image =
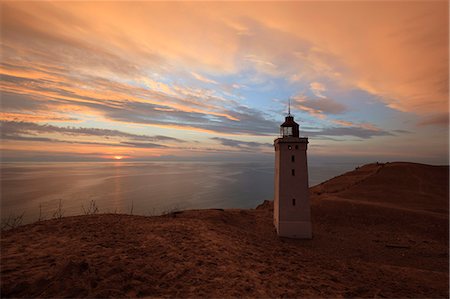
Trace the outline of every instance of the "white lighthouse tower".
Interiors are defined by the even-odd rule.
[[[294,117],[290,113],[290,106],[289,112],[280,128],[280,135],[282,136],[274,141],[275,151],[275,187],[274,210],[274,222],[278,235],[284,237],[307,239],[312,238],[311,218],[309,197],[308,182],[307,150],[308,138],[299,137],[299,125],[294,121]]]

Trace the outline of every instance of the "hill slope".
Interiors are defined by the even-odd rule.
[[[448,166],[436,166],[413,163],[399,162],[393,163],[379,163],[369,164],[313,187],[312,190],[317,196],[323,193],[332,194],[340,198],[356,200],[361,202],[381,204],[392,207],[407,209],[427,211],[448,214],[449,207],[448,198],[449,192],[448,188],[449,176],[449,170]]]
[[[109,214],[72,217],[35,223],[2,233],[1,246],[1,297],[139,297],[143,296],[164,297],[228,297],[232,296],[273,297],[448,297],[448,180],[444,181],[449,168],[407,163],[390,163],[385,165],[370,164],[326,182],[311,189],[314,238],[310,240],[281,239],[276,236],[272,223],[272,202],[267,202],[253,210],[191,210],[158,217],[149,217]]]

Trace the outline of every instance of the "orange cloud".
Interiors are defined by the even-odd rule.
[[[217,84],[219,83],[215,81],[207,78],[195,72],[191,72],[192,76],[198,80],[206,83]]]
[[[59,114],[39,114],[37,115],[25,113],[7,113],[1,112],[0,115],[0,120],[12,121],[16,121],[39,122],[66,122],[68,121],[75,122],[78,121],[71,118],[70,118],[58,115]]]
[[[368,123],[355,123],[350,121],[338,120],[331,120],[331,122],[345,127],[353,127],[362,128],[371,131],[380,131],[380,129],[372,124]]]
[[[332,136],[345,133],[349,136],[391,136],[370,124],[328,120],[325,115],[346,113],[346,102],[334,102],[325,96],[337,89],[362,89],[379,97],[374,97],[395,110],[411,112],[421,117],[418,122],[423,125],[439,125],[448,123],[448,2],[427,2],[275,2],[252,3],[138,2],[132,4],[121,2],[2,2],[2,55],[0,88],[2,92],[29,97],[19,101],[9,100],[8,110],[2,110],[0,118],[40,122],[69,121],[95,121],[113,126],[131,124],[175,130],[180,136],[186,130],[207,134],[252,135],[274,133],[278,124],[269,106],[264,106],[269,116],[255,108],[260,102],[243,98],[236,87],[243,86],[242,95],[256,91],[262,93],[280,82],[287,83],[282,88],[310,89],[319,99],[301,99],[296,107],[322,120],[321,125],[337,124],[345,128],[325,132]],[[116,147],[111,147],[111,155],[130,155],[128,146],[119,154]],[[86,148],[108,150],[107,146],[84,144]],[[8,145],[25,146],[26,141],[8,141]],[[147,151],[158,153],[158,149],[136,149],[137,154]],[[69,144],[59,144],[54,146],[69,150]]]
[[[297,95],[291,99],[295,100],[293,101],[293,107],[303,111],[307,112],[311,115],[320,119],[326,119],[326,114],[339,114],[345,112],[348,108],[342,104],[330,99],[323,96],[321,92],[326,89],[321,85],[312,86],[313,92],[319,94],[318,98],[309,98],[305,96],[301,95]]]
[[[323,94],[324,91],[326,91],[326,89],[324,85],[318,82],[314,82],[310,83],[310,88],[312,92],[313,92],[315,96],[322,98],[326,98]]]
[[[1,21],[6,31],[4,39],[7,43],[13,42],[10,30],[20,30],[28,34],[39,35],[49,41],[59,41],[79,46],[105,57],[112,55],[118,58],[118,64],[107,66],[127,73],[140,71],[121,57],[141,62],[143,67],[171,69],[171,65],[180,65],[222,74],[236,73],[243,68],[243,61],[248,60],[258,69],[269,74],[295,78],[301,77],[314,78],[325,75],[339,81],[343,85],[357,87],[379,95],[386,104],[395,109],[423,114],[437,113],[447,108],[448,92],[448,3],[444,1],[418,2],[314,2],[256,3],[136,3],[131,6],[124,2],[92,3],[83,2],[69,3],[4,3],[6,20]],[[198,80],[211,83],[216,82],[193,72]],[[106,71],[98,61],[93,61],[99,67],[98,71]],[[168,92],[167,87],[159,83],[164,92]],[[308,70],[299,74],[297,70]],[[258,34],[263,34],[264,38],[259,38]]]
[[[100,100],[104,106],[111,105],[113,108],[117,103],[129,101],[143,103],[161,105],[168,107],[162,109],[170,109],[185,112],[191,112],[218,116],[227,118],[234,121],[238,121],[239,119],[226,113],[218,112],[213,110],[222,110],[222,108],[216,105],[207,104],[183,98],[177,95],[177,92],[186,93],[189,95],[201,95],[201,91],[196,93],[181,87],[176,87],[175,91],[165,84],[147,79],[145,82],[151,84],[153,94],[163,92],[160,96],[148,97],[148,90],[125,84],[103,80],[100,84],[91,85],[90,82],[73,81],[63,76],[55,76],[47,77],[45,73],[32,71],[14,70],[0,70],[0,74],[5,75],[13,76],[29,80],[37,80],[35,84],[31,85],[27,84],[21,85],[4,82],[0,83],[0,86],[6,91],[24,94],[36,95],[47,98],[56,98],[85,103],[95,104]],[[175,101],[166,101],[165,94],[171,96]],[[181,102],[177,104],[177,99]]]
[[[293,2],[275,6],[265,2],[252,14],[257,18],[266,24],[312,42],[321,53],[326,54],[318,60],[325,68],[330,67],[330,78],[334,71],[341,83],[348,86],[358,87],[381,96],[383,101],[395,109],[414,112],[420,114],[437,113],[443,109],[447,110],[448,92],[448,1],[412,2],[388,2],[363,1],[359,2]],[[289,11],[295,11],[295,18]],[[257,15],[262,15],[259,19]]]

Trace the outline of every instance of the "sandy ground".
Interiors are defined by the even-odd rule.
[[[381,165],[370,164],[311,188],[314,238],[310,240],[279,239],[272,226],[272,202],[266,202],[254,210],[191,210],[158,217],[150,217],[110,214],[70,217],[39,222],[3,232],[1,236],[1,297],[288,297],[448,297],[448,168],[408,163],[390,163]]]

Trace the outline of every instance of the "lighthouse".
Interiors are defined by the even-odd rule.
[[[307,148],[309,138],[299,137],[299,125],[294,121],[294,117],[290,113],[290,104],[289,111],[284,123],[280,127],[280,137],[274,141],[275,153],[275,182],[274,213],[274,223],[278,235],[284,237],[304,239],[308,239],[312,238],[311,218],[308,183]]]

